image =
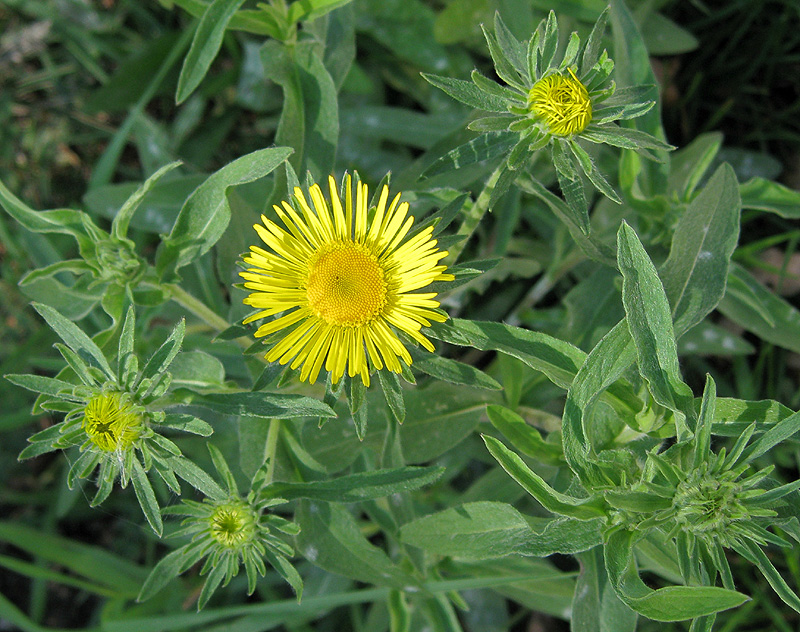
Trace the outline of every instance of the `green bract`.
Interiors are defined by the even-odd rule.
[[[588,211],[581,173],[605,196],[618,203],[622,200],[598,169],[584,142],[633,149],[653,160],[663,161],[662,152],[674,147],[647,133],[619,126],[616,122],[641,116],[655,105],[656,87],[649,85],[628,86],[618,90],[610,76],[615,65],[601,46],[608,16],[607,9],[598,18],[587,41],[582,45],[578,33],[572,32],[562,59],[555,58],[558,47],[558,22],[553,11],[540,23],[528,42],[521,42],[514,36],[497,13],[494,22],[494,33],[483,30],[497,75],[508,85],[502,86],[473,70],[471,82],[430,74],[422,75],[432,84],[463,103],[492,114],[471,122],[468,128],[491,135],[489,139],[478,138],[450,152],[439,162],[457,161],[457,156],[470,151],[483,151],[487,157],[507,153],[506,166],[511,171],[523,169],[535,152],[550,146],[551,156],[565,200],[579,216],[587,218],[584,232],[588,233]],[[494,193],[493,200],[510,185],[510,177],[500,178],[500,190]],[[479,147],[491,144],[490,151]]]
[[[66,370],[56,378],[33,375],[7,375],[7,379],[18,385],[41,394],[38,404],[44,409],[65,413],[64,420],[29,437],[30,445],[21,452],[19,459],[27,459],[57,450],[79,448],[80,456],[72,462],[66,482],[72,488],[77,478],[88,478],[99,467],[97,478],[98,490],[90,505],[97,506],[109,496],[117,479],[123,488],[132,482],[137,499],[151,527],[159,534],[163,531],[159,508],[148,474],[154,470],[173,493],[182,493],[176,476],[205,491],[218,489],[216,484],[191,461],[183,457],[177,445],[159,433],[170,428],[209,437],[213,431],[206,422],[191,415],[166,412],[162,407],[172,379],[168,369],[181,347],[185,326],[182,320],[162,345],[140,369],[134,346],[135,317],[133,308],[129,307],[120,338],[115,369],[98,346],[75,325],[53,308],[40,304],[33,305],[66,344],[55,344],[79,382],[66,381]]]
[[[187,516],[182,523],[182,527],[169,537],[192,537],[191,541],[166,556],[155,566],[142,587],[137,600],[143,601],[152,597],[172,579],[205,558],[200,574],[208,575],[198,600],[198,609],[202,609],[217,589],[228,584],[244,564],[248,582],[248,595],[255,591],[257,578],[266,574],[265,558],[291,586],[300,600],[302,595],[303,581],[288,559],[294,554],[294,549],[274,532],[295,535],[300,531],[299,525],[267,510],[271,507],[289,502],[282,498],[261,494],[269,464],[258,470],[246,496],[240,496],[233,476],[220,451],[212,445],[208,445],[215,468],[225,484],[225,491],[207,498],[202,502],[183,500],[180,504],[165,508],[164,513]]]

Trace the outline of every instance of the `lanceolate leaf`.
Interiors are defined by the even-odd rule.
[[[262,492],[267,496],[284,498],[290,500],[301,498],[320,501],[349,503],[388,496],[392,494],[410,491],[432,483],[442,475],[444,468],[426,467],[405,467],[395,469],[379,470],[353,474],[326,481],[298,483],[284,482],[273,483]]]
[[[229,21],[245,0],[213,0],[208,6],[203,15],[196,31],[189,51],[185,59],[178,83],[176,102],[180,104],[189,97],[205,76],[221,46],[225,31]]]
[[[212,247],[223,234],[230,220],[230,208],[225,194],[229,187],[251,182],[267,175],[286,160],[293,150],[286,147],[275,147],[256,151],[232,162],[213,174],[191,194],[184,204],[170,233],[160,247],[156,261],[157,270],[163,275],[169,274],[193,261]]]
[[[553,513],[584,520],[589,520],[607,515],[602,500],[597,498],[583,499],[573,498],[558,492],[551,487],[539,476],[527,467],[520,457],[506,448],[499,440],[483,435],[483,439],[492,455],[500,464],[521,486],[547,509]]]
[[[423,77],[430,83],[439,88],[458,101],[477,109],[491,112],[504,113],[508,112],[507,102],[501,97],[488,94],[479,88],[473,83],[457,79],[430,74],[422,73]]]
[[[679,621],[708,615],[738,606],[748,600],[747,596],[732,590],[709,586],[671,586],[655,590],[650,589],[639,577],[633,557],[634,532],[619,528],[608,536],[604,549],[606,566],[612,586],[621,600],[633,610],[651,619],[658,621]]]
[[[731,167],[726,164],[720,166],[701,192],[686,209],[680,219],[674,233],[670,255],[662,269],[664,288],[670,303],[676,338],[680,336],[704,318],[719,303],[725,292],[730,259],[738,241],[740,208],[737,179]]]
[[[73,350],[82,360],[87,361],[99,368],[112,380],[115,376],[101,349],[76,325],[54,309],[46,305],[38,303],[33,303],[33,307],[41,314],[56,334],[62,338],[69,348]]]
[[[693,398],[691,390],[682,380],[677,355],[677,351],[669,305],[660,280],[652,263],[633,229],[623,222],[618,234],[618,259],[623,278],[623,302],[631,335],[636,345],[639,370],[648,383],[654,399],[660,404],[675,412],[679,422],[687,417],[694,419]],[[680,438],[682,430],[679,423],[677,431]]]

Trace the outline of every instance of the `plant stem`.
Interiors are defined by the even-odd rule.
[[[446,260],[449,265],[453,265],[458,259],[467,243],[488,210],[493,191],[501,175],[506,167],[504,160],[489,177],[484,188],[474,203],[467,211],[461,225],[456,234],[465,238],[448,248],[449,254]]]
[[[180,305],[188,310],[211,327],[219,331],[223,331],[229,327],[229,323],[199,300],[187,292],[182,288],[176,284],[168,284],[166,286],[170,293],[172,299]]]
[[[273,418],[270,421],[268,432],[265,456],[269,460],[268,467],[264,484],[266,485],[270,484],[273,480],[275,465],[275,461],[277,445],[281,424],[280,419]]]

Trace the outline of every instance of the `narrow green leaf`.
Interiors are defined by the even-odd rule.
[[[435,323],[428,331],[431,337],[453,344],[473,347],[483,351],[490,350],[500,351],[517,358],[533,368],[543,372],[552,381],[563,388],[568,388],[579,368],[585,359],[585,353],[568,343],[548,335],[500,323],[452,319],[444,324]]]
[[[726,292],[717,309],[728,318],[767,341],[796,352],[800,352],[800,312],[792,305],[772,292],[759,282],[747,271],[735,262],[730,267]]]
[[[206,496],[214,500],[222,500],[228,497],[228,494],[203,470],[193,462],[183,457],[172,457],[165,463],[176,475]]]
[[[182,319],[174,328],[166,340],[153,355],[149,358],[140,375],[140,379],[148,379],[155,378],[168,369],[173,360],[180,350],[182,344],[185,331],[185,320]]]
[[[236,393],[219,393],[204,395],[194,399],[193,403],[227,415],[249,416],[267,418],[314,417],[335,417],[336,413],[328,406],[316,399],[294,394],[286,394],[246,392]]]
[[[155,494],[144,470],[138,460],[134,457],[131,477],[136,497],[148,522],[157,535],[160,537],[163,531],[163,524],[161,519],[160,510]]]
[[[734,549],[741,555],[757,566],[760,571],[781,599],[790,607],[800,613],[800,598],[788,585],[785,580],[777,570],[764,552],[758,544],[749,540],[745,540],[734,545]]]
[[[302,498],[316,501],[339,502],[345,503],[356,502],[403,493],[431,484],[440,478],[445,469],[436,467],[404,467],[400,468],[379,470],[348,475],[325,481],[299,483],[283,482],[273,483],[262,492],[269,497],[275,496],[291,500]]]
[[[600,15],[594,25],[588,38],[581,58],[580,75],[583,76],[592,69],[599,59],[602,43],[604,33],[607,25],[609,8],[606,8]]]
[[[186,547],[182,547],[168,554],[159,561],[150,573],[141,588],[136,600],[140,602],[146,601],[154,596],[164,588],[169,582],[180,574],[181,567],[186,554]]]
[[[800,219],[800,192],[789,188],[777,182],[759,177],[755,177],[739,185],[739,190],[742,202],[742,208],[766,211],[773,213],[787,219]]]
[[[156,266],[160,274],[171,273],[188,264],[209,250],[223,234],[230,220],[230,208],[226,196],[227,188],[254,181],[267,175],[287,159],[293,150],[286,147],[274,147],[253,152],[235,160],[213,174],[194,191],[184,204],[169,235],[161,245],[156,258]]]
[[[323,16],[332,11],[351,2],[351,0],[306,0],[292,2],[288,10],[287,21],[291,24],[295,24],[301,21],[311,21]]]
[[[692,469],[696,469],[710,456],[710,452],[712,425],[715,417],[716,407],[716,385],[710,374],[707,374],[705,386],[697,425],[695,432],[695,436],[693,450],[693,462]]]
[[[421,73],[424,79],[453,98],[471,107],[485,111],[503,113],[508,113],[508,103],[503,98],[485,92],[472,83],[467,81],[425,73]]]
[[[673,153],[670,159],[669,189],[677,194],[680,200],[689,200],[722,146],[723,135],[718,132],[711,132],[699,136],[686,146]],[[742,193],[740,185],[740,195]]]
[[[47,322],[56,334],[62,338],[69,348],[73,350],[82,360],[89,362],[103,371],[110,379],[114,379],[114,373],[100,348],[77,326],[54,309],[41,303],[33,303],[32,305]]]
[[[660,404],[675,412],[678,423],[694,418],[693,395],[690,388],[682,381],[669,305],[662,284],[650,259],[633,229],[624,221],[618,232],[618,263],[623,276],[623,302],[631,335],[636,346],[639,371],[647,381],[654,399]],[[679,424],[677,431],[680,437],[682,431]]]
[[[731,167],[726,164],[720,166],[698,196],[691,202],[682,215],[674,232],[670,254],[662,269],[664,288],[670,303],[676,338],[680,336],[702,320],[719,302],[725,293],[730,259],[738,241],[739,231],[740,203],[736,177]]]
[[[182,161],[175,161],[162,167],[147,179],[126,201],[115,216],[112,222],[111,232],[112,236],[118,239],[125,239],[131,219],[138,208],[142,200],[164,175],[181,165]]]
[[[186,100],[202,81],[221,47],[224,34],[230,20],[245,0],[213,0],[205,10],[195,33],[188,53],[185,59],[178,82],[176,101],[179,104]]]
[[[708,615],[741,605],[749,599],[746,595],[722,588],[707,586],[671,586],[654,590],[646,586],[639,576],[634,563],[633,552],[634,532],[618,529],[608,536],[604,549],[605,562],[611,583],[620,599],[634,611],[656,621],[679,621]]]
[[[433,354],[420,355],[414,358],[413,367],[422,372],[441,380],[455,384],[461,384],[467,386],[492,390],[501,390],[502,386],[493,378],[482,371],[470,365],[458,361]]]
[[[398,423],[402,424],[405,419],[406,412],[402,387],[397,374],[389,371],[377,371],[384,397],[394,419]]]
[[[484,501],[465,504],[414,520],[401,528],[401,541],[432,553],[466,559],[490,559],[514,554],[543,557],[556,553],[574,553],[595,546],[601,542],[599,520],[550,519],[527,519],[509,504]]]
[[[423,172],[423,176],[428,178],[483,161],[493,159],[507,154],[518,140],[518,135],[513,133],[502,132],[482,134],[476,138],[451,150],[432,164]]]
[[[538,430],[527,423],[520,415],[501,405],[492,404],[487,407],[487,414],[491,422],[508,440],[515,449],[530,457],[534,458],[545,463],[554,464],[563,463],[563,454],[559,445],[545,442]]]
[[[530,494],[546,508],[553,513],[584,520],[589,520],[607,515],[602,500],[595,498],[583,499],[575,498],[559,493],[547,484],[543,479],[528,468],[519,456],[509,450],[499,441],[492,437],[481,435],[489,451],[505,470],[513,478]]]
[[[57,397],[65,395],[67,399],[73,399],[72,395],[75,385],[56,378],[27,374],[9,374],[4,376],[7,380],[16,385],[31,391]]]

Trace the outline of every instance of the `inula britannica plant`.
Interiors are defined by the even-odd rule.
[[[519,0],[358,0],[193,0],[87,3],[17,0],[0,12],[7,33],[0,45],[6,127],[0,137],[0,247],[3,391],[0,567],[15,581],[0,582],[0,620],[22,630],[377,632],[609,632],[794,630],[800,621],[800,469],[798,465],[800,316],[795,300],[800,192],[776,181],[786,150],[778,90],[748,82],[708,118],[691,120],[703,76],[680,77],[702,46],[688,5],[613,0],[610,5]],[[758,78],[794,76],[781,65],[793,43],[772,57],[746,48],[755,40],[769,51],[777,35],[745,30],[797,19],[794,12],[733,2],[726,12],[744,11],[727,39],[747,50],[747,66],[772,58]],[[757,138],[740,125],[725,137],[727,115],[747,119],[751,94],[767,95],[776,132]],[[732,81],[745,73],[732,44],[718,50]]]

